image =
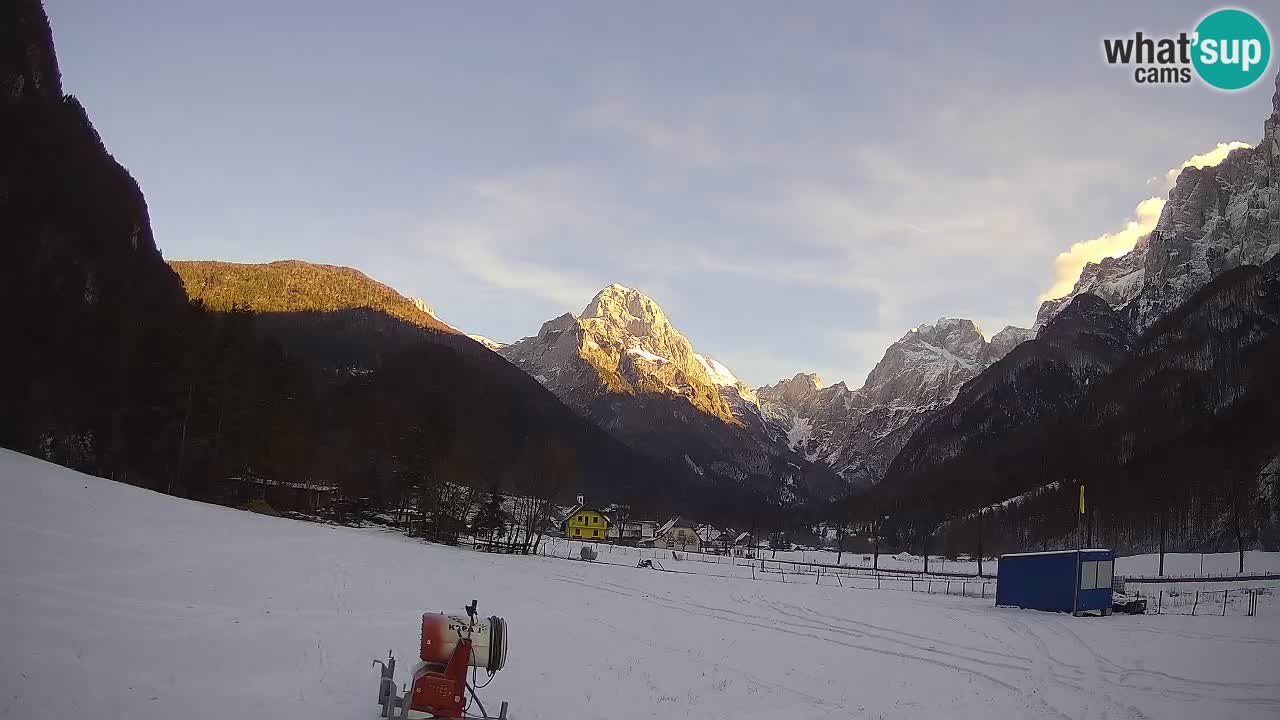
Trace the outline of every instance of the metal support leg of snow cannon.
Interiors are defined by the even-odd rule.
[[[377,660],[372,661],[374,666],[381,665],[378,704],[383,708],[379,716],[391,720],[407,720],[409,716],[409,700],[407,696],[402,697],[398,695],[394,675],[396,662],[390,652],[387,661]]]
[[[380,673],[380,680],[377,703],[384,708],[381,717],[387,717],[387,702],[389,697],[395,694],[394,673],[396,662],[390,650],[386,661],[376,659],[371,663],[375,667],[381,665],[382,669]]]

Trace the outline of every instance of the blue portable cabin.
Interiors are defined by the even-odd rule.
[[[1114,568],[1114,552],[1106,549],[1074,550],[1006,554],[999,557],[996,599],[996,606],[1009,606],[1059,612],[1073,612],[1073,606],[1077,612],[1098,611],[1109,616],[1112,605],[1112,580]]]

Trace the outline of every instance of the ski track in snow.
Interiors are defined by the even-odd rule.
[[[418,617],[423,611],[454,610],[476,597],[482,613],[506,616],[512,632],[508,665],[481,694],[491,708],[509,699],[512,718],[915,718],[1263,718],[1280,716],[1280,606],[1267,602],[1258,618],[1161,616],[1090,618],[993,608],[989,600],[888,590],[866,590],[676,573],[551,558],[490,555],[420,543],[386,531],[327,527],[189,502],[79,474],[0,450],[0,685],[0,718],[376,719],[374,659],[392,648],[403,661],[398,678],[403,681],[418,642]]]

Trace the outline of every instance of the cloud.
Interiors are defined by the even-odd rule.
[[[683,162],[695,166],[716,166],[722,164],[728,157],[726,150],[706,128],[693,121],[687,120],[677,123],[660,122],[649,116],[617,97],[593,103],[580,118],[585,126],[596,129],[612,131],[633,139],[654,154],[678,158]]]
[[[1052,286],[1038,297],[1041,302],[1062,297],[1070,293],[1078,280],[1081,272],[1088,263],[1095,263],[1109,257],[1118,257],[1129,252],[1139,239],[1151,232],[1155,227],[1165,203],[1163,198],[1151,197],[1138,204],[1122,229],[1112,233],[1105,233],[1090,240],[1074,243],[1069,250],[1058,255],[1054,263],[1054,280]],[[1167,171],[1164,178],[1168,187],[1172,187],[1181,171],[1188,167],[1202,168],[1214,166],[1221,163],[1232,150],[1252,147],[1248,143],[1237,141],[1217,143],[1214,148],[1204,153],[1193,155],[1178,166]]]
[[[1039,302],[1066,296],[1073,288],[1086,264],[1092,262],[1098,262],[1107,257],[1117,257],[1130,251],[1139,239],[1150,232],[1154,228],[1165,203],[1164,198],[1152,197],[1139,203],[1123,229],[1114,233],[1105,233],[1093,239],[1073,244],[1069,250],[1058,255],[1055,261],[1055,279],[1053,285],[1039,297]]]
[[[1188,167],[1201,168],[1215,166],[1221,163],[1231,151],[1238,149],[1248,149],[1252,147],[1249,143],[1238,141],[1217,144],[1212,150],[1205,153],[1194,155],[1178,167],[1169,170],[1166,174],[1166,179],[1170,187],[1174,184],[1181,171]]]
[[[595,294],[595,285],[586,274],[566,266],[544,252],[554,238],[572,241],[595,232],[601,226],[599,205],[573,176],[550,172],[518,178],[493,179],[472,183],[443,202],[438,218],[422,227],[418,249],[426,257],[488,286],[550,301],[564,308],[579,309]],[[537,257],[529,254],[534,250],[543,251]]]

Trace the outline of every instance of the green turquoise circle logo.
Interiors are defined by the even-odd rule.
[[[1250,13],[1237,9],[1220,9],[1206,16],[1196,27],[1192,62],[1198,74],[1209,86],[1229,91],[1242,89],[1249,86],[1261,77],[1269,65],[1271,48],[1269,35],[1264,25]]]

